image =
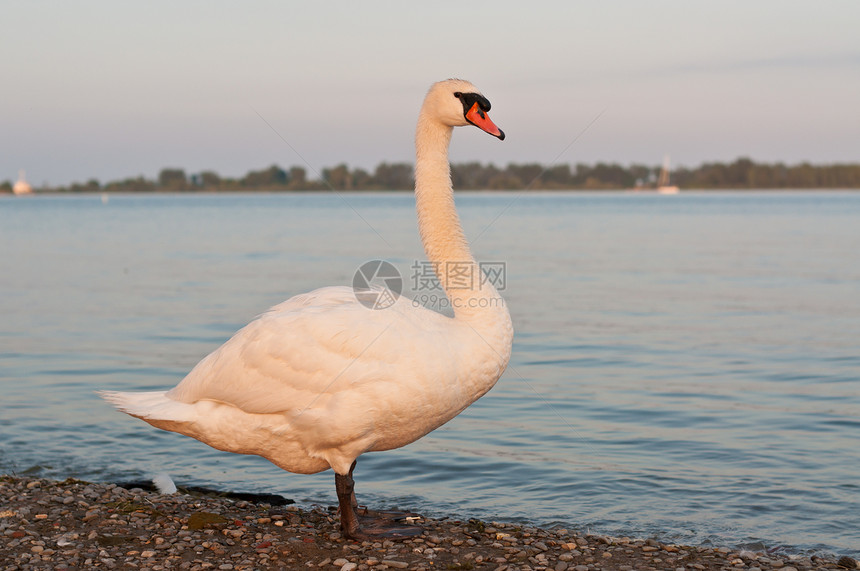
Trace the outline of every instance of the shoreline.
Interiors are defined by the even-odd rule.
[[[293,189],[264,188],[234,189],[154,190],[140,191],[118,190],[94,190],[76,191],[45,189],[37,189],[25,194],[17,194],[0,191],[0,197],[69,196],[167,196],[171,195],[186,196],[244,195],[267,194],[302,195],[322,195],[334,193],[348,195],[414,195],[414,189],[342,189],[334,190],[327,188]],[[597,195],[626,194],[656,195],[661,194],[657,188],[617,187],[619,188],[548,188],[526,189],[500,189],[474,188],[455,190],[456,194],[525,194],[529,195],[548,194],[593,194]],[[746,194],[766,194],[831,193],[850,194],[860,192],[860,187],[683,187],[678,190],[682,194]]]
[[[603,569],[623,571],[669,569],[677,571],[734,570],[763,571],[797,571],[858,568],[858,562],[850,557],[789,556],[702,546],[670,545],[651,539],[618,538],[476,520],[463,521],[446,518],[422,518],[423,535],[410,538],[359,543],[341,538],[339,520],[334,508],[281,506],[207,495],[159,493],[70,479],[63,481],[0,475],[0,570],[48,569],[237,569],[293,569],[320,568],[345,571],[375,569],[408,569],[412,570],[457,569],[588,571]]]

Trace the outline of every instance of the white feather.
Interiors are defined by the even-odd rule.
[[[154,485],[160,494],[168,495],[176,493],[177,491],[176,485],[167,473],[161,473],[153,476],[152,480]]]

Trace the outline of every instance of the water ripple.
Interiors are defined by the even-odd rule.
[[[839,194],[681,195],[673,199],[555,193],[522,196],[518,208],[495,221],[474,249],[480,259],[503,259],[508,265],[506,296],[517,330],[511,368],[488,395],[438,431],[403,449],[361,457],[356,476],[363,503],[405,507],[440,516],[480,517],[686,542],[860,554],[860,488],[856,476],[860,422],[860,300],[852,287],[860,277],[860,196]],[[304,502],[334,503],[332,475],[289,475],[261,458],[228,455],[179,435],[159,431],[111,410],[94,394],[97,389],[146,390],[169,387],[249,319],[290,295],[328,284],[348,284],[354,269],[380,248],[378,237],[335,197],[312,195],[112,196],[109,217],[99,201],[81,197],[39,197],[31,201],[5,201],[0,214],[0,240],[7,246],[0,286],[3,398],[0,402],[0,471],[107,481],[135,479],[165,470],[181,483],[280,493]],[[351,196],[350,202],[397,247],[394,260],[407,276],[412,260],[424,259],[414,228],[414,203],[408,195]],[[466,231],[470,236],[495,220],[508,195],[458,196]]]

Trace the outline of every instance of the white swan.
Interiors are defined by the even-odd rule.
[[[352,473],[357,457],[366,452],[392,449],[411,443],[449,421],[492,388],[508,364],[514,332],[508,310],[492,284],[482,280],[463,233],[454,203],[447,152],[453,127],[471,124],[503,140],[504,134],[487,116],[490,104],[470,82],[449,79],[432,85],[419,114],[416,136],[415,194],[420,232],[425,251],[456,313],[452,319],[400,297],[390,308],[372,310],[359,302],[349,287],[327,287],[293,297],[262,314],[198,364],[176,387],[166,392],[102,392],[102,396],[123,411],[159,428],[188,435],[222,451],[259,455],[290,472],[313,473],[333,468],[345,537],[366,538],[355,513]],[[449,282],[445,268],[471,272],[471,283]]]

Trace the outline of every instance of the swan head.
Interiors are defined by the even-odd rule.
[[[491,105],[475,86],[467,81],[456,79],[449,79],[432,85],[425,99],[422,111],[436,120],[449,127],[473,125],[503,141],[505,137],[505,133],[491,121],[488,115]]]

